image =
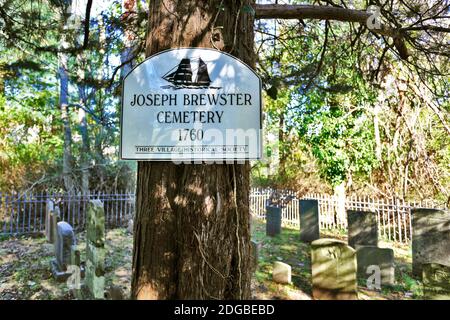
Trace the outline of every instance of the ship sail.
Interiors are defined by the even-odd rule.
[[[193,73],[191,67],[191,62],[189,58],[185,58],[181,60],[178,66],[173,68],[165,74],[162,78],[169,82],[173,83],[177,87],[208,87],[211,82],[208,72],[207,65],[200,57],[196,76],[194,82],[192,78]],[[175,72],[173,70],[176,68]]]
[[[195,83],[199,85],[203,85],[208,86],[211,82],[208,72],[207,66],[204,61],[200,58],[199,61],[199,65],[196,78]]]
[[[192,83],[192,71],[190,61],[190,59],[184,58],[186,59],[182,59],[176,71],[171,73],[164,76],[163,77],[164,79],[177,85],[188,84],[188,85]]]

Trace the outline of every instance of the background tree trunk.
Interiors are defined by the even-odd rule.
[[[64,138],[63,161],[63,179],[65,188],[69,193],[74,192],[75,186],[72,176],[73,163],[71,146],[72,142],[72,134],[70,124],[70,113],[68,103],[68,99],[69,95],[68,90],[69,83],[68,68],[68,54],[64,52],[60,52],[58,55],[58,73],[60,84],[60,88],[59,105],[61,113],[61,118],[63,126]],[[70,9],[63,9],[67,14],[62,13],[61,22],[63,31],[67,30],[67,22],[71,14]],[[69,48],[69,44],[67,40],[67,36],[66,32],[63,32],[60,41],[60,47],[63,49]],[[71,1],[66,5],[70,8]]]
[[[250,299],[250,265],[249,164],[205,165],[174,164],[170,162],[149,162],[139,161],[138,167],[132,287],[132,297],[140,299]],[[243,8],[253,1],[182,1],[160,0],[150,2],[149,26],[146,52],[147,56],[168,48],[179,47],[214,47],[232,54],[254,67],[253,39],[253,16]]]
[[[286,161],[287,156],[285,150],[285,139],[284,128],[285,116],[285,112],[283,109],[280,113],[279,118],[278,138],[279,160],[279,166],[278,175],[284,180],[286,173]]]

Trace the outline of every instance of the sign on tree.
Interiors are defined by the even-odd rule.
[[[136,67],[124,78],[123,86],[121,122],[121,158],[138,160],[181,161],[246,160],[260,159],[262,146],[261,131],[261,81],[257,74],[247,65],[233,56],[216,50],[203,48],[182,48],[164,51],[150,57]]]

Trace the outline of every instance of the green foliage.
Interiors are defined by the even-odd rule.
[[[26,96],[17,101],[11,101],[6,102],[4,98],[0,98],[0,173],[0,188],[20,190],[21,186],[28,181],[38,180],[53,162],[62,156],[62,138],[54,134],[52,120],[54,113],[50,110],[45,108],[44,103],[50,97],[52,93],[47,91],[41,91],[32,96]]]

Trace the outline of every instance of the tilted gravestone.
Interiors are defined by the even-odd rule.
[[[104,299],[105,281],[105,259],[106,255],[105,250],[105,220],[103,204],[100,200],[91,200],[88,206],[86,225],[87,232],[86,237],[86,286],[88,290],[89,297],[96,299]]]
[[[423,285],[424,295],[425,299],[434,300],[450,300],[450,266],[434,263],[426,263],[422,265],[423,275]]]
[[[266,206],[266,234],[269,236],[275,236],[281,233],[282,212],[282,208],[281,207],[271,206]]]
[[[48,243],[55,243],[56,227],[57,224],[60,219],[59,208],[54,206],[54,202],[50,200],[47,200],[46,205],[45,227],[45,232],[46,238]]]
[[[133,234],[134,227],[134,223],[133,219],[130,219],[127,224],[127,232],[131,234]]]
[[[333,239],[321,239],[311,242],[312,278],[313,298],[321,300],[353,300],[358,298],[357,293],[357,268],[356,253],[354,249],[348,246],[345,242]]]
[[[68,267],[76,262],[72,261],[73,253],[76,249],[76,240],[74,232],[72,226],[65,221],[57,222],[55,239],[54,246],[54,251],[56,259],[51,260],[52,272],[57,281],[65,281],[73,273],[69,270],[68,272]]]
[[[357,246],[356,252],[357,258],[357,262],[358,278],[367,280],[372,274],[369,267],[372,266],[376,266],[379,268],[380,274],[381,285],[394,285],[395,283],[394,251],[389,248],[380,248],[373,246]]]
[[[320,238],[319,212],[319,206],[317,200],[299,200],[300,212],[300,240],[304,242],[311,242]]]
[[[374,246],[378,246],[378,226],[376,217],[376,213],[367,211],[347,210],[348,228],[348,244],[355,249],[357,245]]]
[[[257,268],[258,264],[258,243],[252,240],[251,243],[251,268],[252,272],[255,272]]]
[[[418,208],[411,210],[412,218],[412,259],[413,265],[412,267],[413,275],[419,278],[422,278],[422,265],[425,263],[437,263],[450,266],[450,211],[446,210]]]
[[[291,282],[291,266],[287,264],[282,262],[276,261],[275,263],[274,261],[272,276],[273,280],[278,283],[285,284],[290,284]]]

